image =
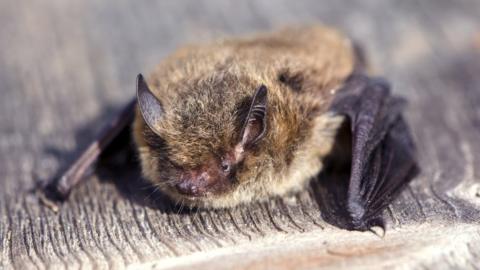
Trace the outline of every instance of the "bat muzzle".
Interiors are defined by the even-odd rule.
[[[177,183],[175,187],[180,194],[188,196],[199,197],[204,196],[207,194],[211,187],[216,182],[213,177],[206,172],[200,172],[202,173],[195,172],[191,172],[183,175],[179,183]]]

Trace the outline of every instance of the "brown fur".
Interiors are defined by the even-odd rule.
[[[326,112],[335,92],[352,72],[355,64],[354,50],[350,41],[335,30],[320,26],[290,29],[243,38],[222,40],[211,44],[187,46],[178,50],[159,65],[149,78],[149,87],[163,105],[166,114],[156,128],[160,130],[161,138],[155,135],[148,127],[138,112],[134,124],[134,138],[139,150],[143,175],[174,199],[181,199],[190,204],[206,207],[227,207],[254,200],[259,200],[300,188],[322,169],[322,159],[331,149],[336,131],[344,118]],[[267,133],[254,149],[246,153],[245,159],[237,172],[235,185],[227,192],[196,198],[187,198],[177,193],[171,184],[175,181],[174,167],[193,168],[200,166],[208,159],[232,149],[238,143],[241,115],[244,105],[252,96],[255,90],[262,84],[268,88]]]

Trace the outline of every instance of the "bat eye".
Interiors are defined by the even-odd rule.
[[[231,171],[231,166],[228,162],[224,161],[223,161],[221,165],[221,168],[223,172],[228,173]]]

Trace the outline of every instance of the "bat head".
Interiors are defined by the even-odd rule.
[[[184,96],[181,89],[176,92],[181,94],[176,98],[174,106],[166,106],[154,95],[141,75],[137,79],[137,90],[138,108],[144,123],[142,131],[146,143],[143,152],[148,152],[148,162],[142,162],[143,170],[147,178],[175,197],[198,202],[228,193],[242,183],[246,170],[245,166],[259,167],[257,163],[262,142],[267,132],[268,90],[265,85],[251,82],[240,85],[236,78],[226,75],[197,82],[195,86],[203,90],[187,89]],[[232,87],[241,88],[240,91],[229,91]],[[244,94],[233,96],[235,92]]]
[[[300,96],[288,89],[281,89],[283,83],[256,77],[252,74],[242,76],[237,73],[217,72],[215,74],[181,84],[170,84],[167,90],[159,90],[149,87],[141,75],[138,76],[137,87],[138,109],[134,129],[135,140],[138,147],[144,177],[174,199],[191,205],[210,207],[224,207],[281,194],[294,188],[303,188],[303,184],[318,172],[321,167],[320,157],[329,151],[334,132],[329,133],[327,120],[312,115],[319,109],[316,99],[310,96]]]

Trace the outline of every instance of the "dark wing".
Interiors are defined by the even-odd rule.
[[[408,128],[401,114],[405,101],[390,94],[389,85],[384,80],[360,75],[352,75],[347,81],[345,85],[337,94],[331,106],[331,111],[346,116],[350,125],[352,149],[350,178],[347,186],[346,203],[347,223],[345,227],[349,229],[366,230],[373,226],[384,226],[381,215],[386,206],[391,203],[407,184],[417,171],[415,156],[415,148]]]
[[[135,108],[137,103],[136,99],[133,99],[110,121],[103,127],[98,137],[86,148],[75,162],[59,178],[55,179],[46,186],[45,191],[47,198],[42,197],[43,199],[58,200],[63,200],[67,198],[71,190],[83,179],[86,172],[99,157],[110,144],[123,133],[128,132],[129,134],[129,127],[133,120],[135,112]],[[51,201],[46,204],[49,205]]]

